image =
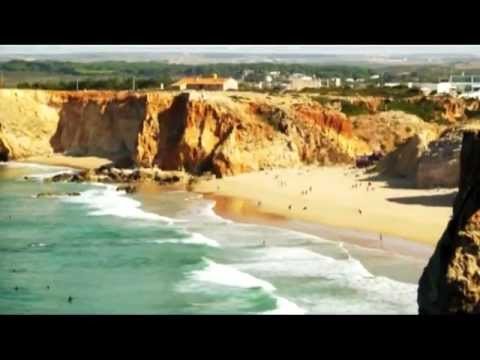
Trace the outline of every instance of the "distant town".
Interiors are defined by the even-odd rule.
[[[129,90],[137,90],[199,89],[217,91],[239,90],[268,92],[303,91],[328,91],[328,89],[350,89],[357,90],[377,88],[385,89],[399,87],[415,89],[426,95],[447,95],[469,98],[480,98],[480,69],[473,67],[467,71],[450,65],[387,65],[377,66],[310,64],[276,64],[268,63],[234,64],[222,63],[199,65],[173,64],[165,62],[130,62],[120,61],[76,62],[45,60],[41,61],[9,60],[0,63],[0,88],[30,88],[60,90],[90,90],[94,89]]]

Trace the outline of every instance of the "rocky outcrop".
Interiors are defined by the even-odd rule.
[[[460,172],[459,191],[454,203],[452,217],[419,281],[418,296],[419,314],[473,313],[480,313],[480,173],[480,131],[469,131],[464,133],[460,159]]]
[[[462,143],[462,132],[458,129],[447,129],[440,137],[429,143],[428,150],[423,153],[418,162],[418,168],[416,174],[416,183],[418,188],[453,187],[457,187],[460,174],[460,154]]]
[[[434,135],[430,132],[420,132],[422,133],[416,134],[407,140],[404,144],[400,145],[397,149],[390,153],[379,162],[376,169],[382,174],[388,176],[408,178],[414,179],[418,172],[419,163],[422,156],[428,149],[429,143],[434,139]]]
[[[92,182],[115,183],[121,183],[126,184],[137,183],[154,182],[160,185],[178,184],[185,185],[189,183],[191,179],[191,175],[180,171],[166,171],[155,168],[119,169],[117,168],[104,166],[99,168],[80,171],[73,173],[61,173],[46,179],[45,182]],[[134,192],[135,189],[127,185],[118,190],[121,190]]]
[[[370,152],[370,146],[353,134],[350,120],[343,114],[311,102],[296,102],[293,98],[244,93],[235,97],[225,93],[202,93],[194,92],[181,94],[168,92],[135,93],[131,92],[38,92],[14,90],[23,98],[28,99],[29,125],[24,122],[22,112],[23,107],[11,100],[7,101],[11,94],[6,90],[0,92],[0,99],[10,111],[9,117],[0,107],[0,158],[13,159],[53,152],[59,152],[74,156],[96,156],[110,159],[119,166],[151,168],[155,166],[165,170],[184,170],[192,174],[199,174],[210,171],[219,176],[230,175],[273,167],[289,167],[303,164],[325,164],[352,163],[356,155]],[[23,129],[30,125],[32,133],[25,137],[32,140],[23,146],[16,140]],[[39,106],[49,115],[48,121],[35,118]],[[38,121],[49,125],[48,130],[42,131]],[[36,103],[36,93],[41,94],[41,104]],[[31,144],[40,144],[38,149]]]
[[[446,121],[450,123],[455,123],[469,119],[477,117],[478,118],[479,113],[480,102],[479,100],[458,98],[448,96],[446,97],[437,97],[431,98],[437,102],[442,110],[441,117]]]
[[[429,132],[431,137],[437,137],[442,128],[438,125],[433,123],[427,123],[417,116],[404,113],[400,111],[388,111],[379,113],[372,115],[362,115],[351,117],[353,125],[352,134],[368,143],[373,150],[388,153],[394,150],[414,135],[423,132]]]
[[[71,196],[80,196],[80,193],[78,192],[68,192],[64,193],[52,192],[41,192],[43,193],[38,193],[35,198],[52,197]]]

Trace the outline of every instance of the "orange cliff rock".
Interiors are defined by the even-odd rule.
[[[371,151],[367,143],[353,135],[351,121],[342,113],[324,108],[315,103],[297,103],[287,96],[273,97],[261,94],[241,93],[237,95],[221,92],[204,93],[140,92],[114,92],[100,91],[62,92],[31,90],[0,90],[0,156],[4,159],[14,159],[57,152],[78,156],[96,156],[144,167],[157,167],[168,170],[182,169],[195,174],[210,170],[218,176],[229,175],[272,167],[289,167],[304,164],[322,164],[351,163],[355,156]]]

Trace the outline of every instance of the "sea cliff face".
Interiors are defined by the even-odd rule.
[[[219,176],[236,174],[271,167],[286,167],[304,164],[326,164],[351,163],[356,155],[371,152],[370,146],[352,133],[352,123],[345,115],[337,111],[325,108],[314,102],[297,101],[293,98],[244,93],[237,95],[225,93],[117,92],[94,91],[84,92],[63,92],[20,90],[0,90],[0,157],[5,160],[54,153],[63,153],[75,156],[94,156],[105,157],[117,162],[144,167],[157,167],[167,170],[184,170],[196,174],[209,170]]]
[[[480,177],[480,131],[469,130],[464,133],[460,159],[460,170],[459,191],[453,206],[453,215],[432,256],[420,279],[418,291],[419,314],[469,313],[480,313],[480,307]]]

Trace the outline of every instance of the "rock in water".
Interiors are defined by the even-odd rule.
[[[73,175],[69,173],[63,173],[61,174],[60,174],[53,176],[50,180],[54,182],[67,181],[71,181],[72,179],[75,175]]]
[[[38,198],[45,197],[50,197],[67,196],[78,196],[82,195],[78,192],[57,193],[55,193],[57,192],[41,192],[43,193],[39,193],[35,196]]]
[[[473,313],[480,313],[480,173],[480,132],[477,130],[464,132],[460,160],[460,170],[459,191],[453,206],[453,215],[419,281],[418,296],[419,314]]]
[[[122,186],[119,186],[115,189],[118,191],[124,191],[129,194],[131,193],[135,193],[137,190],[138,189],[134,186],[130,185],[126,185]]]

